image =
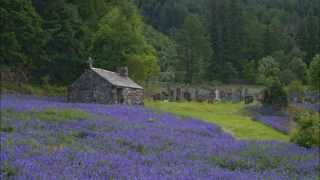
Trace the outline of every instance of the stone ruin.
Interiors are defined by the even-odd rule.
[[[259,93],[255,92],[251,92],[248,88],[241,87],[239,88],[217,87],[202,88],[200,87],[184,87],[180,86],[176,87],[172,86],[161,92],[156,93],[152,97],[154,101],[169,101],[173,102],[178,101],[189,101],[206,102],[211,103],[223,101],[230,102],[238,102],[246,100],[246,103],[252,103],[255,98],[259,96]]]

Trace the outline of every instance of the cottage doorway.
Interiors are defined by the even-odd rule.
[[[123,88],[117,88],[117,101],[119,104],[123,104],[124,102]]]

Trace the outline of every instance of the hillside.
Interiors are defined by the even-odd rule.
[[[242,180],[279,179],[320,179],[320,117],[320,0],[0,0],[0,117],[0,179],[10,180],[21,179],[108,179],[112,180],[125,179],[142,180],[183,179],[238,179]]]
[[[39,98],[31,96],[3,95],[1,99],[1,175],[1,179],[46,179],[54,177],[60,179],[129,179],[134,178],[143,179],[268,179],[317,179],[319,169],[318,148],[308,149],[292,144],[275,141],[254,141],[238,140],[223,131],[220,127],[194,119],[182,119],[166,113],[156,113],[143,107],[115,106],[110,106],[90,104],[72,104],[50,98]]]
[[[69,84],[77,78],[87,67],[87,61],[90,56],[94,59],[94,66],[114,71],[121,66],[128,66],[132,78],[139,81],[151,80],[192,84],[205,83],[238,83],[265,84],[265,78],[259,75],[269,74],[263,69],[262,62],[266,59],[278,69],[273,75],[278,77],[281,82],[286,85],[293,81],[308,83],[307,70],[312,60],[320,51],[318,44],[320,44],[320,2],[316,0],[241,0],[125,0],[84,0],[80,1],[70,0],[59,0],[55,1],[43,0],[2,0],[1,11],[4,18],[1,25],[1,51],[0,56],[1,66],[2,78],[23,82],[59,84]]]

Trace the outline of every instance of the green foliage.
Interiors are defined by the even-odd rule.
[[[297,34],[298,43],[302,49],[303,51],[307,52],[307,56],[306,58],[307,62],[310,62],[310,59],[320,52],[320,48],[318,44],[320,44],[320,16],[315,16],[308,12],[310,14],[303,19],[298,27],[299,28]],[[319,6],[317,10],[318,11],[320,10]],[[312,6],[314,5],[309,5]]]
[[[180,29],[184,21],[185,17],[191,14],[203,15],[208,11],[207,6],[208,0],[168,0],[164,1],[154,0],[135,0],[137,5],[139,8],[142,14],[145,18],[147,23],[152,25],[154,27],[163,32],[168,33],[175,29]]]
[[[63,121],[74,120],[78,120],[85,119],[90,117],[88,113],[78,110],[71,110],[73,109],[67,110],[48,109],[47,110],[38,112],[35,112],[31,113],[31,116],[33,116],[37,118],[38,119],[48,121]]]
[[[259,21],[258,17],[256,16],[251,12],[249,12],[245,11],[244,14],[243,37],[244,35],[245,39],[242,49],[243,55],[249,59],[260,59],[264,54],[264,50],[263,37],[265,30],[265,25]]]
[[[96,65],[100,67],[115,70],[120,66],[127,65],[133,78],[140,81],[150,77],[163,81],[175,81],[183,82],[190,81],[184,76],[191,75],[192,79],[190,83],[199,83],[199,79],[228,83],[235,82],[252,82],[261,80],[258,73],[254,72],[254,62],[245,60],[258,60],[271,55],[279,65],[281,73],[277,75],[282,84],[288,85],[292,80],[299,80],[306,84],[306,66],[320,50],[320,2],[316,0],[292,0],[288,1],[270,0],[256,1],[220,0],[91,0],[1,0],[0,14],[2,18],[0,36],[1,40],[0,53],[0,65],[8,66],[15,75],[15,81],[41,84],[43,77],[48,77],[46,82],[62,85],[68,84],[75,80],[87,67],[86,61],[89,56],[96,57]],[[192,56],[185,54],[191,42],[195,41]],[[269,84],[276,79],[272,77],[261,77]],[[174,36],[181,33],[180,37]]]
[[[187,16],[180,30],[178,30],[176,34],[176,38],[178,45],[178,53],[181,65],[179,70],[184,72],[184,83],[193,83],[198,82],[205,79],[207,74],[207,68],[209,64],[209,60],[210,60],[213,53],[207,35],[206,30],[199,17],[195,16]]]
[[[284,44],[285,42],[282,27],[283,29],[283,27],[279,19],[275,17],[276,18],[271,19],[270,21],[271,21],[266,27],[264,37],[264,49],[265,53],[263,54],[267,55],[272,52],[280,50],[284,48]]]
[[[88,113],[78,110],[69,109],[69,110],[49,109],[48,109],[41,111],[21,112],[17,112],[11,109],[7,109],[2,112],[2,116],[4,117],[18,119],[25,120],[29,120],[36,119],[46,121],[56,122],[75,121],[90,118],[90,116]]]
[[[297,77],[293,71],[289,69],[285,69],[281,71],[279,75],[280,81],[282,84],[287,85],[291,83],[293,81],[297,79]]]
[[[143,21],[134,4],[130,3],[117,3],[114,7],[110,9],[108,13],[100,20],[97,31],[92,42],[91,52],[96,59],[96,65],[100,67],[112,70],[115,70],[121,66],[128,66],[131,77],[137,80],[144,80],[148,77],[158,72],[159,68],[156,62],[156,53],[154,48],[147,42],[143,32]]]
[[[290,61],[289,66],[290,70],[295,73],[296,78],[294,79],[299,80],[303,82],[306,82],[307,80],[307,71],[308,71],[306,63],[300,58],[295,57],[295,58]]]
[[[154,47],[157,53],[157,60],[158,64],[160,67],[160,73],[158,79],[161,81],[169,82],[175,80],[175,73],[177,66],[178,61],[177,46],[176,42],[174,41],[164,34],[159,32],[155,30],[152,26],[146,25],[144,28],[144,33],[148,43]]]
[[[320,115],[319,113],[304,111],[296,116],[295,119],[298,124],[298,127],[295,133],[292,135],[291,140],[293,142],[305,147],[319,147],[320,145],[320,135],[319,137],[320,131]]]
[[[208,19],[209,19],[209,25],[211,41],[212,46],[215,53],[213,58],[210,64],[211,73],[210,74],[210,79],[218,79],[224,82],[228,82],[236,78],[240,70],[240,63],[243,57],[243,46],[244,38],[243,34],[245,33],[244,26],[243,9],[240,1],[232,0],[219,0],[215,1],[210,1],[209,7],[210,11]],[[251,59],[252,57],[248,58],[243,59]]]
[[[88,39],[90,34],[83,21],[79,15],[77,6],[64,0],[58,0],[54,1],[47,1],[46,4],[40,12],[44,22],[44,27],[47,33],[47,42],[45,50],[47,56],[43,57],[45,64],[42,64],[36,72],[35,70],[35,75],[39,77],[49,75],[52,82],[62,84],[66,82],[69,82],[77,78],[81,72],[83,64],[87,58],[88,54],[86,48],[88,45]]]
[[[34,67],[42,63],[39,57],[42,53],[41,49],[45,42],[44,33],[42,27],[42,22],[41,18],[37,13],[29,0],[12,0],[8,1],[4,0],[1,0],[1,5],[0,9],[1,17],[1,30],[0,37],[1,41],[0,50],[0,61],[1,65],[5,64],[12,68],[14,72],[20,72],[16,74],[19,76],[19,81],[26,81],[30,71],[34,70]]]
[[[277,110],[280,110],[284,108],[288,107],[288,97],[287,93],[282,86],[278,83],[274,83],[273,85],[267,87],[264,91],[264,96],[262,102],[263,105],[269,107],[271,107]]]
[[[85,131],[82,131],[74,133],[71,135],[77,138],[83,139],[87,137],[88,137],[88,133],[84,132]]]
[[[256,81],[257,69],[256,65],[257,66],[255,61],[251,61],[249,62],[245,62],[243,70],[243,76],[247,81],[251,83],[255,83]]]
[[[0,130],[2,132],[12,133],[14,130],[14,128],[9,126],[1,125]]]
[[[8,82],[4,81],[6,82],[1,82],[1,86],[0,88],[2,93],[20,93],[33,95],[40,96],[52,96],[61,97],[66,96],[67,91],[66,87],[62,86],[44,85],[38,86],[40,85],[24,84],[17,84],[10,82]]]
[[[280,66],[280,77],[279,77],[282,84],[287,85],[291,83],[293,81],[300,81],[304,83],[308,82],[307,81],[307,66],[305,62],[303,61],[302,56],[303,58],[303,53],[298,49],[292,49],[292,51],[288,54],[286,53],[282,50],[273,52],[272,55],[276,61]]]
[[[280,70],[279,64],[275,61],[273,57],[269,56],[268,57],[262,58],[259,63],[258,69],[257,82],[264,85],[269,86],[275,83],[279,83],[280,82],[279,78]]]
[[[301,102],[302,102],[303,99],[305,94],[305,89],[302,82],[300,81],[292,81],[286,88],[287,93],[290,99],[295,96],[295,97],[299,98],[297,100]]]
[[[2,177],[5,177],[9,179],[10,179],[17,175],[18,173],[18,169],[9,165],[5,165],[4,167],[1,167],[1,174],[5,175]]]
[[[312,88],[318,91],[320,91],[320,55],[316,55],[313,59],[311,63],[310,62],[309,71],[309,81],[310,81],[309,83]]]

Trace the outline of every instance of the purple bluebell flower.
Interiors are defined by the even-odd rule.
[[[162,179],[241,179],[245,180],[252,179],[316,179],[319,175],[319,148],[305,149],[294,144],[275,141],[250,141],[237,139],[222,130],[219,126],[194,119],[183,119],[167,113],[158,113],[140,106],[133,107],[118,105],[77,104],[69,103],[55,99],[39,98],[28,96],[4,95],[1,100],[1,112],[8,110],[17,113],[27,113],[31,111],[41,111],[51,108],[64,110],[69,109],[75,109],[87,112],[93,115],[84,119],[65,121],[46,121],[35,115],[28,119],[22,119],[2,113],[1,123],[14,129],[10,132],[4,131],[0,132],[1,151],[0,156],[0,179],[116,179],[142,179],[153,180]]]

